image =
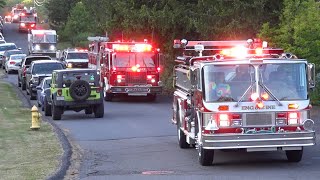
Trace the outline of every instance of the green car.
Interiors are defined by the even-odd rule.
[[[103,90],[100,86],[100,75],[97,70],[89,69],[66,69],[62,70],[54,70],[52,74],[52,80],[51,84],[50,93],[47,93],[46,97],[44,101],[44,105],[45,115],[52,116],[53,120],[60,120],[63,113],[68,110],[72,110],[78,112],[85,110],[85,114],[90,114],[94,113],[96,118],[102,118],[104,115],[103,92],[101,91]]]

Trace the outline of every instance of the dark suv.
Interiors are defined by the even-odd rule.
[[[27,69],[26,74],[26,90],[28,95],[29,93],[31,101],[32,100],[35,100],[37,96],[37,90],[36,88],[42,80],[46,77],[50,77],[53,71],[56,70],[64,69],[65,66],[64,65],[62,62],[54,60],[38,60],[40,61],[35,61],[31,63],[30,67]]]
[[[23,62],[16,64],[20,67],[18,71],[18,86],[22,88],[22,90],[26,90],[26,71],[29,67],[31,63],[31,62],[39,60],[51,60],[51,57],[49,56],[37,56],[31,55],[33,56],[27,56],[21,61]]]
[[[104,115],[104,111],[103,96],[102,89],[100,85],[100,75],[97,70],[89,69],[66,69],[64,70],[57,70],[53,71],[50,92],[50,97],[45,98],[44,106],[45,114],[48,115],[52,115],[53,120],[60,120],[62,115],[64,111],[68,110],[72,110],[78,112],[85,109],[85,114],[90,114],[94,113],[96,118],[102,118]]]

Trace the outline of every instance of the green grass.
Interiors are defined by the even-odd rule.
[[[63,152],[59,142],[53,131],[51,126],[45,122],[41,122],[41,128],[37,131],[30,130],[31,122],[31,114],[30,109],[22,108],[22,104],[15,93],[12,86],[4,82],[0,81],[0,100],[1,98],[0,110],[0,179],[4,179],[8,180],[13,179],[44,179],[54,172],[58,167],[60,158]]]

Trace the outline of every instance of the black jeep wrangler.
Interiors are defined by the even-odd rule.
[[[52,74],[52,80],[51,84],[50,93],[46,97],[44,101],[44,105],[45,115],[49,116],[52,115],[53,120],[60,120],[62,115],[64,111],[68,110],[72,110],[78,112],[85,109],[85,114],[90,114],[94,113],[96,118],[102,118],[104,115],[103,90],[100,85],[100,75],[97,70],[89,69],[66,69],[64,70],[54,70]]]

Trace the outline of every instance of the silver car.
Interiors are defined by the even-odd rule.
[[[12,71],[16,71],[16,73],[19,69],[21,67],[17,64],[20,63],[21,63],[22,59],[26,57],[26,54],[14,54],[10,56],[9,57],[8,61],[5,62],[5,69],[6,73],[10,74]]]

